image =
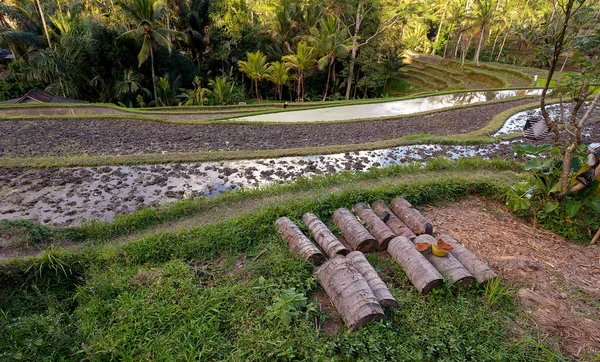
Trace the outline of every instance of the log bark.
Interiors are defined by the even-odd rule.
[[[346,240],[352,247],[353,250],[365,253],[372,252],[377,248],[377,242],[374,238],[356,218],[347,208],[338,208],[333,214],[333,220]]]
[[[431,222],[426,218],[406,200],[400,197],[393,199],[390,205],[397,217],[413,231],[416,235],[427,234],[432,235],[433,229]]]
[[[364,203],[358,203],[354,205],[354,211],[360,219],[362,219],[365,223],[366,228],[369,232],[376,240],[378,244],[377,249],[379,251],[385,251],[390,240],[397,236],[392,231],[368,205]]]
[[[427,259],[438,271],[441,275],[450,279],[449,282],[452,285],[456,284],[458,286],[464,288],[468,287],[473,283],[475,279],[463,265],[450,253],[443,257],[439,257],[429,253],[425,253],[424,255]],[[437,244],[437,240],[430,235],[424,234],[419,236],[412,242],[415,244],[419,242],[426,242],[432,244]]]
[[[411,283],[418,289],[420,293],[425,294],[442,284],[443,277],[427,259],[423,254],[416,250],[414,244],[406,237],[402,236],[398,236],[390,241],[387,251],[402,268],[406,274]]]
[[[333,305],[341,315],[348,328],[353,331],[366,325],[369,321],[376,320],[381,320],[384,316],[383,310],[377,299],[366,280],[350,260],[344,256],[339,258],[331,259],[322,265],[315,273],[319,280],[321,285],[329,297]]]
[[[380,218],[384,216],[385,212],[390,215],[388,221],[387,219],[386,224],[392,231],[397,236],[404,236],[412,241],[416,236],[412,230],[407,226],[396,216],[392,210],[388,208],[384,202],[379,201],[372,204],[372,207],[375,212]]]
[[[493,272],[487,264],[483,262],[475,255],[462,245],[455,239],[451,236],[447,234],[438,235],[438,240],[442,240],[450,245],[454,248],[450,253],[476,278],[479,283],[484,283],[493,278],[497,277],[497,273]]]
[[[399,307],[399,304],[392,295],[386,285],[375,270],[367,260],[363,253],[357,251],[353,251],[346,256],[346,258],[351,260],[353,264],[365,279],[376,297],[380,305],[384,307]]]
[[[277,219],[275,223],[277,229],[280,235],[288,244],[292,252],[306,260],[308,260],[315,265],[321,265],[325,260],[325,258],[321,252],[302,232],[288,217],[282,217]]]
[[[305,213],[302,218],[303,223],[307,226],[313,237],[317,243],[329,258],[333,258],[339,255],[345,256],[351,251],[341,244],[337,238],[317,216],[311,213]]]

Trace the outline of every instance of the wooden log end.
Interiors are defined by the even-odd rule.
[[[393,308],[397,308],[400,306],[398,302],[394,299],[393,298],[391,299],[385,299],[379,300],[379,302],[382,307]]]
[[[429,282],[425,285],[421,291],[421,294],[425,295],[426,294],[430,293],[432,290],[441,286],[443,282],[443,279],[439,278],[441,279],[434,279]]]
[[[377,249],[377,241],[374,239],[367,239],[362,242],[356,247],[356,251],[361,251],[359,252],[366,253],[375,252]],[[387,249],[387,244],[386,247]]]
[[[314,254],[310,256],[308,260],[314,265],[316,266],[320,266],[321,265],[325,262],[326,258],[325,259],[324,255],[319,253],[320,254]]]
[[[355,331],[367,325],[369,322],[374,321],[381,321],[385,316],[385,315],[382,311],[378,311],[382,309],[381,308],[378,304],[377,307],[374,307],[371,313],[363,317],[357,321],[354,325],[350,326],[348,326],[350,331],[354,332]]]

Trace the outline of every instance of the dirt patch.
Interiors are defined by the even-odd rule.
[[[331,302],[325,291],[320,291],[312,294],[311,298],[315,304],[316,304],[320,311],[324,312],[327,316],[323,322],[322,320],[317,331],[322,332],[328,335],[334,335],[339,333],[344,324],[341,316]]]
[[[388,120],[344,123],[314,124],[263,124],[233,125],[229,124],[193,125],[117,119],[93,119],[79,120],[75,119],[0,121],[0,157],[34,157],[80,155],[118,155],[148,153],[190,152],[220,150],[254,150],[292,148],[364,143],[401,137],[412,134],[429,134],[441,136],[467,133],[481,128],[488,124],[495,115],[507,109],[533,102],[532,98],[444,111],[429,115],[411,116]]]
[[[514,218],[503,206],[476,198],[472,198],[456,204],[438,207],[428,207],[423,209],[424,214],[433,221],[435,233],[448,232],[487,262],[507,280],[521,289],[516,293],[524,309],[534,326],[551,335],[559,338],[562,350],[578,358],[591,360],[600,350],[600,248],[584,246],[569,242],[550,232],[533,228],[528,222]]]

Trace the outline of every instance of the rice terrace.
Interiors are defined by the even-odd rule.
[[[4,0],[0,5],[0,361],[600,361],[600,2],[588,0],[327,1],[323,0]]]

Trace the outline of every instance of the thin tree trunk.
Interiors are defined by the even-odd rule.
[[[491,62],[493,58],[493,55],[495,51],[495,49],[499,35],[500,32],[498,32],[494,40],[493,47],[489,58],[489,62]]]
[[[338,208],[333,214],[333,221],[338,227],[344,237],[352,247],[353,250],[365,253],[375,251],[377,244],[375,239],[363,226],[347,208]]]
[[[423,254],[416,250],[415,245],[407,238],[402,236],[398,236],[391,240],[388,246],[388,252],[392,257],[403,269],[411,283],[423,294],[427,294],[433,289],[440,286],[443,280],[442,276],[426,258]]]
[[[379,201],[372,204],[372,208],[380,218],[385,218],[387,213],[387,218],[386,224],[396,236],[402,236],[406,237],[412,241],[416,236],[412,230],[407,226],[396,216],[392,210],[388,208],[386,204],[380,201]]]
[[[479,258],[448,234],[445,234],[438,236],[438,240],[442,240],[454,248],[450,253],[476,278],[478,282],[482,284],[492,279],[497,277],[497,274],[493,271],[490,268],[486,263],[482,262]]]
[[[470,286],[475,279],[461,263],[450,253],[443,257],[436,256],[431,253],[427,253],[423,255],[438,271],[442,276],[450,278],[448,282],[452,285],[456,284],[458,286],[466,288]],[[424,234],[417,237],[412,243],[416,244],[421,242],[425,242],[431,244],[437,244],[437,240],[430,235]]]
[[[260,94],[259,96],[258,82],[258,79],[256,79],[254,80],[256,91],[257,102],[260,102],[259,98]]]
[[[480,31],[481,32],[479,41],[478,46],[476,50],[475,56],[476,66],[479,67],[480,67],[479,58],[480,53],[484,37],[485,31],[485,27],[482,27]]]
[[[360,71],[361,69],[360,64],[356,73],[356,82],[354,83],[358,84],[359,77],[360,75]],[[353,99],[356,99],[357,95],[358,86],[355,86],[354,88]]]
[[[328,67],[328,73],[326,85],[322,101],[325,101],[327,96],[329,83],[330,79],[331,72],[331,68],[332,64],[330,63]]]
[[[153,90],[155,105],[157,102],[157,97],[155,81],[155,74],[154,63],[153,52],[153,48],[150,44],[150,48],[151,66],[152,78]]]
[[[455,60],[458,56],[458,51],[460,44],[460,43],[462,39],[462,33],[461,31],[457,40],[454,54],[454,58]]]
[[[41,4],[39,0],[35,0],[35,2],[37,5],[40,16],[42,23],[49,48],[53,49],[52,48],[52,46],[50,38],[47,27],[47,25],[44,14]]]
[[[366,203],[358,203],[354,205],[354,211],[357,215],[365,224],[366,228],[377,241],[378,245],[377,250],[382,251],[386,250],[389,242],[392,239],[396,236],[392,231]]]
[[[311,213],[307,213],[303,215],[302,220],[309,230],[317,243],[325,253],[328,258],[332,259],[337,256],[345,256],[350,252],[327,227],[317,216]]]
[[[432,235],[433,231],[433,227],[430,221],[421,214],[422,213],[406,200],[400,197],[399,197],[392,200],[390,205],[397,217],[413,231],[416,235],[427,234]]]
[[[568,62],[569,56],[567,55],[565,60],[562,65],[560,71],[561,72],[563,71],[566,64]]]
[[[435,44],[434,46],[431,54],[434,55],[435,55],[438,44],[439,38],[442,28],[443,24],[445,20],[446,12],[444,12],[443,15],[442,19],[438,28],[438,31],[436,35]]]
[[[508,37],[504,36],[503,41],[502,41],[500,49],[496,59],[496,62],[498,62],[500,57],[501,57],[502,53],[506,40],[506,38]]]
[[[358,4],[355,22],[355,29],[351,54],[351,59],[349,65],[349,70],[345,96],[346,100],[349,100],[352,86],[353,76],[355,63],[357,55],[358,47],[358,41],[357,37],[359,33],[362,20],[362,16],[361,11],[363,3],[363,0],[359,0]]]
[[[386,307],[399,307],[399,304],[392,295],[386,285],[379,276],[375,269],[371,265],[365,257],[363,253],[356,251],[349,253],[346,258],[351,260],[353,264],[361,274],[367,282],[370,288],[381,306]]]
[[[280,217],[275,223],[277,229],[281,237],[288,242],[289,247],[293,253],[309,261],[315,265],[321,265],[325,260],[325,258],[319,250],[301,231],[288,217]]]
[[[302,89],[303,73],[301,72],[299,72],[299,75],[297,83],[297,96],[300,98],[302,97]],[[303,99],[300,99],[301,103],[302,101],[303,103]]]
[[[340,313],[345,323],[352,332],[364,326],[369,322],[373,320],[381,320],[385,316],[382,308],[366,280],[349,259],[344,257],[340,258],[331,259],[322,265],[315,273],[321,285],[329,297],[336,310]]]

